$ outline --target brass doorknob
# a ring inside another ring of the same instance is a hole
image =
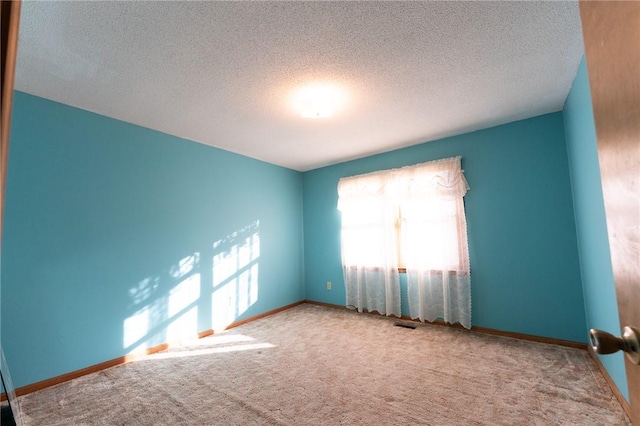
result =
[[[591,346],[596,353],[601,354],[610,354],[622,350],[633,363],[640,365],[640,330],[634,327],[625,326],[623,330],[623,336],[619,338],[609,333],[596,329],[590,329],[590,336]]]

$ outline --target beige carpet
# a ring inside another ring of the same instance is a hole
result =
[[[375,316],[308,305],[301,305],[283,312],[195,342],[191,346],[153,355],[144,360],[116,367],[19,398],[25,425],[172,425],[179,424],[258,425],[269,424],[292,425],[494,425],[499,424],[554,425],[624,425],[629,423],[607,384],[585,351],[494,336],[431,325],[420,325],[414,330],[394,326],[394,320]]]

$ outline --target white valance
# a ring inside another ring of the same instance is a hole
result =
[[[457,156],[428,162],[396,169],[391,169],[339,179],[338,192],[339,196],[338,209],[343,210],[351,203],[360,203],[371,197],[378,197],[382,196],[388,199],[425,196],[437,196],[441,198],[462,198],[469,188],[461,167],[461,157]]]

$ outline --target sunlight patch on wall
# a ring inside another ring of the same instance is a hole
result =
[[[156,277],[147,277],[141,281],[133,288],[129,290],[129,295],[133,303],[136,305],[140,304],[150,299],[154,292],[158,289],[159,285],[159,279]]]
[[[145,278],[129,289],[129,304],[127,316],[123,323],[123,346],[129,355],[162,344],[175,344],[196,340],[199,332],[211,329],[219,332],[229,326],[258,301],[260,245],[259,224],[257,220],[221,239],[184,257],[153,275]]]
[[[137,346],[133,347],[132,352],[149,348],[144,338],[149,329],[149,310],[147,306],[128,318],[124,322],[124,333],[123,342],[125,349],[134,346],[136,342],[140,342]]]
[[[212,329],[217,330],[222,330],[232,323],[243,313],[258,300],[258,264],[260,253],[259,220],[214,243],[213,268],[212,320]]]
[[[200,255],[198,251],[178,261],[162,274],[145,278],[129,290],[129,296],[132,303],[130,308],[134,312],[123,322],[123,347],[130,353],[138,352],[163,343],[177,343],[195,339],[198,334],[198,301],[200,297],[201,276],[199,271]]]
[[[195,253],[194,255],[186,257],[178,262],[177,267],[171,271],[172,276],[177,280],[181,280],[177,286],[170,290],[168,304],[168,316],[172,319],[167,328],[167,334],[166,339],[167,343],[172,343],[192,340],[197,337],[198,331],[198,315],[196,302],[200,296],[200,274],[195,271],[199,263],[199,253]],[[189,309],[187,308],[191,305],[194,305]]]

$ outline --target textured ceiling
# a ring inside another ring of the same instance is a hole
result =
[[[301,171],[562,109],[583,52],[578,2],[87,2],[24,2],[22,8],[16,88],[25,92]],[[344,103],[331,119],[304,119],[291,105],[291,94],[301,85],[315,82],[332,83],[343,91]]]

